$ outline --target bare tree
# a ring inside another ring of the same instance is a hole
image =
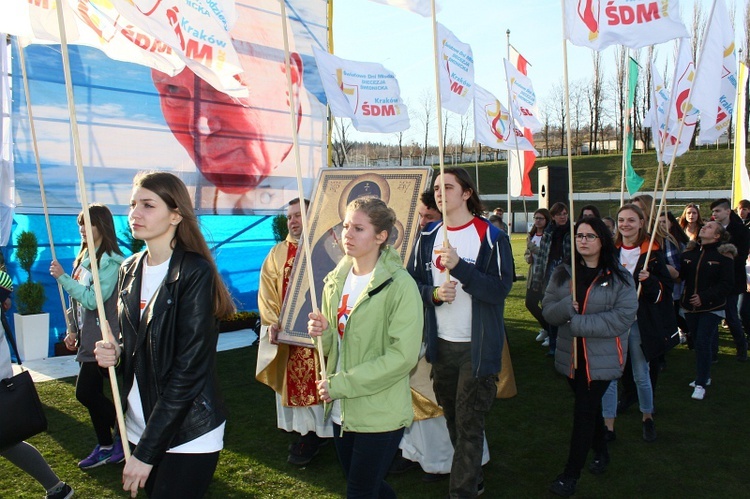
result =
[[[332,149],[332,153],[331,157],[334,167],[343,167],[348,161],[348,156],[353,149],[353,145],[348,137],[351,130],[351,120],[340,118],[333,118],[332,122],[334,126],[333,132]]]
[[[641,120],[644,120],[652,106],[652,83],[653,79],[652,70],[652,62],[655,56],[654,48],[652,44],[647,51],[647,59],[645,63],[645,68],[641,66],[641,73],[640,78],[643,91],[641,92],[640,105],[635,107],[640,107]],[[648,149],[650,134],[648,130],[643,127],[641,121],[636,127],[637,133],[633,134],[640,138],[644,145],[644,152]],[[636,97],[635,102],[640,101]]]
[[[566,119],[565,98],[564,82],[560,82],[552,86],[551,96],[553,104],[554,114],[554,118],[560,130],[560,153],[562,154],[565,147]]]
[[[693,61],[697,62],[698,50],[702,43],[706,28],[707,20],[700,0],[694,0],[693,11],[693,15],[691,29],[691,48],[693,57]]]
[[[569,88],[570,100],[571,125],[573,132],[572,143],[573,141],[573,153],[579,154],[582,143],[580,137],[582,125],[582,116],[585,111],[586,101],[586,94],[589,88],[584,80],[579,80],[572,83]]]
[[[626,79],[628,63],[628,48],[623,46],[618,46],[615,52],[615,66],[614,95],[616,106],[616,130],[615,132],[617,144],[615,150],[620,151],[624,136],[625,120],[625,115],[627,103],[628,83]]]
[[[594,72],[591,85],[589,104],[590,124],[591,135],[590,140],[590,150],[594,151],[598,151],[598,137],[601,129],[602,123],[603,83],[603,70],[601,58],[601,52],[596,51],[592,53],[593,71]]]
[[[542,154],[548,156],[550,155],[549,151],[550,147],[550,135],[552,126],[551,124],[553,113],[553,103],[550,97],[543,100],[540,110],[540,114],[542,119],[542,133],[544,144],[544,149]]]
[[[422,123],[424,131],[424,139],[422,151],[422,164],[426,165],[427,152],[428,148],[428,142],[430,126],[436,115],[436,99],[434,95],[431,91],[424,89],[420,98],[420,108],[421,112],[417,119]]]
[[[444,112],[443,115],[443,150],[444,156],[447,152],[448,146],[448,138],[449,118],[450,114]],[[442,159],[445,160],[445,158]]]
[[[468,132],[471,127],[472,123],[472,112],[468,112],[463,115],[461,115],[459,125],[459,147],[460,161],[463,161],[463,157],[464,153],[467,136]]]

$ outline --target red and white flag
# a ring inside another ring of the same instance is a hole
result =
[[[533,146],[533,135],[535,131],[541,130],[542,126],[538,119],[538,109],[536,97],[531,84],[531,80],[527,78],[528,61],[510,45],[510,63],[505,60],[506,74],[510,88],[511,100],[518,104],[513,111],[514,117],[521,127],[525,139]],[[531,187],[530,173],[533,168],[537,155],[536,151],[518,151],[514,149],[510,150],[508,156],[510,187],[510,195],[516,197],[533,195]],[[513,74],[516,81],[521,83],[511,84],[511,74]],[[514,88],[525,89],[517,92],[518,97],[514,97]]]
[[[314,53],[321,80],[333,116],[350,118],[356,130],[363,132],[390,133],[403,131],[409,128],[409,119],[408,110],[401,99],[399,86],[394,74],[380,64],[346,60],[315,48]]]
[[[426,17],[431,17],[431,4],[430,0],[371,0],[371,1],[382,4],[389,5],[413,12]],[[436,4],[436,10],[439,10],[437,6]]]
[[[462,115],[467,111],[473,98],[474,86],[474,64],[472,51],[470,45],[462,42],[449,30],[441,24],[437,23],[440,65],[442,69],[439,73],[440,93],[443,108]]]
[[[699,144],[713,143],[728,129],[733,110],[737,89],[736,59],[733,27],[723,0],[716,0],[711,18],[706,29],[703,48],[698,63],[691,102],[700,112],[700,131],[696,141]]]
[[[532,144],[524,137],[522,132],[511,124],[510,114],[507,110],[493,94],[476,84],[474,98],[474,115],[475,141],[491,148],[505,150],[518,148],[519,150],[536,152]]]
[[[587,47],[599,51],[611,45],[618,44],[635,49],[649,45],[662,43],[675,38],[689,37],[687,30],[680,18],[679,0],[565,0],[563,5],[565,25],[565,38],[575,45]]]

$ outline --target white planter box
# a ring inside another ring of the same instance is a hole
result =
[[[44,313],[24,316],[14,313],[14,321],[17,344],[20,355],[23,362],[46,358],[49,354],[49,313]]]

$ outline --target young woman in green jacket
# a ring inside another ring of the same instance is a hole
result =
[[[386,244],[396,221],[395,213],[380,199],[368,197],[354,200],[348,205],[343,225],[342,239],[346,256],[325,279],[321,311],[309,314],[308,331],[311,336],[322,338],[324,354],[328,357],[326,378],[318,382],[320,398],[327,404],[326,415],[333,418],[335,446],[347,480],[347,497],[396,497],[392,489],[384,480],[405,429],[413,420],[409,375],[417,362],[422,339],[423,317],[421,313],[421,299],[415,282],[404,269],[398,253]]]

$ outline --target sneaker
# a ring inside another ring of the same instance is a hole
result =
[[[78,467],[83,470],[87,470],[101,466],[107,463],[112,454],[113,448],[102,449],[100,445],[97,445],[88,457],[78,463]]]
[[[110,458],[108,459],[107,464],[118,464],[124,462],[125,458],[122,441],[119,436],[115,436]]]
[[[711,386],[712,381],[709,377],[705,385],[706,386]],[[689,383],[689,387],[694,388],[696,387],[695,381],[691,381],[693,382]]]
[[[405,458],[401,455],[397,455],[393,460],[390,467],[388,471],[389,474],[394,474],[396,475],[405,473],[413,469],[420,468],[420,464]]]
[[[538,334],[535,339],[537,342],[541,342],[547,339],[548,337],[548,333],[545,329],[540,329]]]
[[[51,491],[47,492],[46,499],[68,499],[72,498],[74,494],[74,490],[70,486],[63,481],[61,486],[56,488]]]
[[[703,400],[705,395],[705,388],[700,386],[695,386],[695,388],[691,396],[692,399],[699,400]]]
[[[546,347],[550,346],[549,345],[549,338],[547,337],[543,339],[541,346]]]
[[[605,441],[609,443],[610,442],[614,442],[616,439],[616,432],[613,430],[608,430],[607,428],[604,438]]]
[[[577,481],[575,478],[567,477],[563,474],[561,474],[553,481],[549,487],[549,492],[562,497],[569,497],[575,494],[575,492]]]
[[[596,475],[601,474],[605,472],[610,461],[610,456],[607,454],[595,454],[593,459],[588,468],[591,473]]]
[[[643,430],[643,437],[644,441],[649,442],[654,442],[657,438],[657,436],[655,428],[655,424],[653,419],[648,419],[642,422]]]

